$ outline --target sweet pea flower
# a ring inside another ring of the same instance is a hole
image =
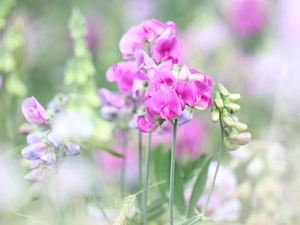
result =
[[[80,146],[72,142],[66,142],[65,145],[65,150],[67,155],[71,156],[75,156],[80,154],[81,153]]]
[[[130,61],[126,62],[120,62],[112,66],[108,69],[106,73],[106,77],[109,82],[116,82],[117,84],[118,89],[122,94],[131,93],[131,92],[133,88],[134,79],[136,78],[143,79],[147,79],[142,73],[138,71],[137,63],[133,61]]]
[[[174,64],[179,62],[179,48],[178,41],[176,36],[172,35],[171,30],[170,28],[167,28],[164,32],[156,41],[153,45],[151,49],[151,53],[156,62],[160,62],[161,60],[166,61],[171,60]]]
[[[31,98],[27,98],[23,101],[22,106],[22,111],[26,119],[29,123],[42,123],[49,119],[49,117],[46,111],[45,110],[35,98],[35,97],[32,96]]]
[[[32,161],[40,159],[43,155],[45,155],[47,151],[47,147],[46,144],[41,142],[42,143],[35,143],[31,144],[26,147],[22,149],[21,153],[23,156],[25,158]]]
[[[45,134],[44,133],[36,132],[34,133],[29,134],[26,136],[26,140],[28,144],[38,143],[42,141],[45,137]]]

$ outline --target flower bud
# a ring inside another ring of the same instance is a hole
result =
[[[52,133],[51,131],[48,135],[48,140],[52,147],[53,146],[55,148],[57,148],[62,142],[63,141],[61,136],[60,133],[52,131]]]
[[[239,99],[240,101],[241,95],[237,93],[235,94],[230,94],[228,97],[229,100],[234,103],[238,101]]]
[[[232,151],[237,150],[240,146],[241,145],[237,145],[232,142],[230,138],[226,138],[225,140],[225,144],[227,148],[227,150]]]
[[[242,132],[244,133],[238,133],[240,134],[231,137],[232,142],[235,144],[240,145],[244,145],[248,143],[251,139],[251,133],[247,132]]]
[[[75,156],[80,154],[81,153],[80,146],[72,142],[66,142],[65,145],[66,154],[70,156]]]
[[[21,153],[23,156],[25,158],[29,160],[36,160],[41,158],[47,152],[46,148],[46,144],[44,143],[33,143],[35,144],[31,144],[26,147],[22,149]]]
[[[32,133],[27,135],[26,138],[27,143],[29,144],[38,143],[42,141],[45,136],[45,134],[44,133],[36,132],[37,133]]]
[[[88,56],[88,48],[87,44],[84,39],[80,38],[81,39],[76,40],[74,48],[74,52],[75,56],[79,58],[83,58]]]
[[[219,92],[216,92],[214,101],[216,105],[219,109],[221,109],[225,106],[224,105],[223,101]]]
[[[43,168],[38,168],[31,170],[24,178],[27,180],[31,182],[38,182],[43,180],[46,176],[45,172]]]
[[[222,96],[227,97],[231,94],[229,92],[222,84],[218,84],[218,87],[220,92]]]
[[[225,104],[225,107],[232,112],[235,113],[239,112],[241,108],[240,105],[233,103],[229,102],[231,103]]]
[[[211,115],[212,121],[216,123],[217,122],[219,121],[219,111],[216,105],[214,103],[211,108]]]
[[[31,133],[32,131],[33,133],[33,128],[31,124],[25,123],[23,124],[19,127],[18,132],[21,134],[27,135]]]
[[[239,132],[243,132],[247,130],[248,128],[247,124],[240,122],[236,121],[238,122],[235,122],[235,127]]]
[[[225,126],[227,126],[231,128],[235,126],[235,124],[232,118],[228,116],[224,116],[226,117],[222,117],[223,122],[227,125]]]
[[[10,73],[6,81],[6,88],[8,93],[15,96],[22,97],[26,94],[27,90],[26,86],[24,84],[20,79],[17,73]]]

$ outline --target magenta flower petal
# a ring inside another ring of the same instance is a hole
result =
[[[185,106],[185,104],[190,105],[188,106],[193,107],[195,103],[196,99],[196,94],[194,89],[191,83],[187,82],[184,82],[178,81],[175,86],[175,92],[176,92],[178,97],[180,100],[181,105],[181,109],[184,110]]]
[[[157,72],[154,76],[154,82],[156,85],[158,90],[171,89],[175,86],[176,79],[175,78],[171,70],[166,68],[163,68],[163,69]]]
[[[50,118],[45,110],[35,98],[35,97],[32,96],[31,98],[26,98],[22,103],[22,110],[23,114],[28,122],[31,123],[35,123],[35,122],[39,123],[44,122]]]
[[[114,106],[120,108],[125,105],[125,100],[123,98],[116,94],[105,88],[101,88],[98,90],[98,94],[103,104],[103,105],[110,106]]]
[[[182,112],[180,103],[177,95],[175,91],[171,90],[167,92],[167,107],[178,116],[180,116]]]
[[[21,153],[23,156],[25,158],[32,161],[35,160],[39,159],[47,152],[46,145],[45,143],[33,143],[35,144],[31,144],[26,147],[22,149]]]
[[[141,26],[136,26],[132,27],[122,36],[120,41],[119,44],[119,48],[121,52],[124,59],[130,59],[132,58],[135,51],[138,50],[142,49],[144,41],[145,41],[147,35],[143,27]]]
[[[149,122],[146,118],[145,116],[138,116],[137,118],[137,122],[139,129],[143,132],[147,133],[155,131],[157,127],[157,123],[155,121],[153,122]]]

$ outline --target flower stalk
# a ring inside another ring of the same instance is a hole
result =
[[[224,129],[222,121],[223,120],[219,120],[220,127],[221,131],[221,141],[218,155],[217,164],[217,165],[213,179],[212,185],[207,199],[204,207],[201,213],[203,217],[205,217],[206,211],[212,194],[216,180],[218,172],[220,165],[221,159],[224,143]],[[220,113],[220,118],[221,116],[221,110]]]
[[[169,203],[170,221],[170,225],[173,225],[173,208],[174,190],[174,180],[175,168],[176,144],[176,139],[177,127],[178,119],[176,118],[174,119],[173,128],[173,132],[172,145],[171,158],[170,175],[170,192]]]
[[[149,175],[150,159],[150,155],[151,137],[151,133],[148,134],[148,139],[146,151],[145,164],[144,184],[144,189],[143,210],[143,225],[147,225],[147,207],[148,189],[148,179]]]

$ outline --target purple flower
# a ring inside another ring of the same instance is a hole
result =
[[[115,120],[120,112],[120,109],[116,107],[112,106],[104,106],[106,105],[102,106],[100,110],[100,114],[102,118],[108,121],[112,121]]]
[[[120,108],[123,106],[124,106],[125,102],[123,98],[116,94],[105,88],[101,88],[98,90],[98,94],[103,104],[103,105],[108,106],[112,106]]]
[[[63,141],[61,136],[60,133],[52,131],[52,133],[51,131],[48,135],[48,140],[52,147],[53,146],[55,148],[57,148],[62,142]]]
[[[80,154],[81,152],[80,150],[80,146],[72,142],[66,142],[65,145],[66,154],[70,156],[75,156]]]
[[[42,123],[49,119],[49,117],[46,111],[45,110],[35,98],[35,97],[32,96],[31,98],[27,98],[23,101],[22,106],[22,111],[26,119],[29,123],[33,123],[37,122],[38,123]]]
[[[41,158],[47,151],[47,147],[45,143],[39,142],[41,143],[37,143],[31,144],[26,147],[22,149],[21,153],[23,156],[25,158],[29,160],[37,160]]]
[[[29,144],[38,143],[42,141],[45,136],[45,134],[43,133],[35,132],[37,133],[32,133],[27,135],[26,138],[27,143]]]

